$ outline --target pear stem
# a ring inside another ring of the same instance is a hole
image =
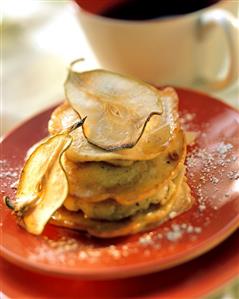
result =
[[[9,209],[14,210],[14,204],[10,198],[9,196],[5,196],[4,195],[3,200],[5,204]]]
[[[88,116],[84,117],[84,118],[79,120],[79,121],[75,123],[66,130],[70,133],[76,129],[82,126],[84,123],[87,117]]]

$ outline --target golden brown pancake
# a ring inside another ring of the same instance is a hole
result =
[[[118,221],[113,221],[97,220],[85,217],[82,212],[72,212],[63,207],[58,210],[52,217],[51,223],[57,225],[73,229],[86,231],[92,235],[97,237],[108,238],[122,236],[132,234],[152,228],[158,225],[168,219],[170,212],[174,211],[178,214],[190,208],[192,204],[192,200],[189,187],[186,183],[183,175],[180,175],[176,183],[177,187],[169,199],[162,205],[158,204],[150,206],[148,209],[138,212],[132,216]]]
[[[184,161],[186,148],[183,131],[179,132],[180,137],[173,140],[171,145],[160,155],[155,159],[144,161],[135,161],[132,165],[124,167],[120,166],[114,166],[104,162],[73,163],[65,157],[63,161],[64,168],[68,176],[69,186],[69,194],[90,201],[100,201],[107,198],[114,198],[120,202],[130,202],[135,201],[136,198],[140,199],[146,193],[153,189],[156,189],[172,176],[180,162]]]

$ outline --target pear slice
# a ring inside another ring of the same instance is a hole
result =
[[[63,203],[68,194],[68,182],[66,174],[63,168],[61,159],[63,154],[70,146],[72,142],[72,138],[69,133],[84,123],[83,119],[70,128],[59,134],[50,137],[39,145],[34,150],[27,160],[21,174],[17,191],[16,198],[13,208],[18,217],[19,223],[29,232],[37,235],[41,233],[51,216]]]
[[[25,229],[29,232],[33,234],[41,234],[46,224],[52,215],[63,203],[68,194],[68,181],[64,170],[61,164],[61,157],[64,152],[70,145],[72,141],[71,137],[64,134],[60,135],[54,136],[50,143],[52,147],[56,146],[55,147],[51,156],[50,163],[47,163],[48,167],[43,174],[40,180],[40,184],[38,184],[35,189],[39,192],[33,201],[33,205],[30,204],[28,208],[23,215],[23,218],[22,218]],[[44,163],[44,157],[41,162],[38,160],[39,165],[41,170],[46,167],[42,167],[42,162]],[[20,186],[20,190],[23,189],[24,191],[24,186]],[[35,164],[33,160],[29,164]],[[29,180],[33,180],[37,183],[33,177]],[[36,154],[39,154],[39,147]],[[44,148],[44,145],[39,146]],[[32,185],[33,188],[34,181]]]
[[[166,88],[159,91],[162,102],[163,109],[163,113],[159,118],[157,114],[151,118],[146,127],[142,136],[136,145],[132,148],[110,152],[93,145],[88,142],[83,133],[81,128],[74,130],[71,134],[73,138],[73,142],[70,148],[67,150],[66,155],[68,159],[74,162],[91,161],[107,161],[110,163],[116,160],[118,164],[138,160],[149,160],[156,157],[169,146],[170,142],[175,138],[180,128],[178,118],[178,98],[177,94],[173,88]],[[66,102],[60,106],[52,113],[48,128],[51,135],[59,132],[76,122],[79,117],[69,104]]]
[[[160,94],[156,88],[142,81],[135,80],[129,77],[123,76],[119,74],[99,69],[85,72],[77,72],[73,70],[74,63],[73,63],[65,83],[65,94],[73,109],[82,117],[88,116],[83,126],[83,132],[88,142],[101,148],[108,151],[113,151],[126,148],[132,148],[139,140],[143,133],[147,123],[153,115],[157,115],[159,118],[162,113],[162,106]]]

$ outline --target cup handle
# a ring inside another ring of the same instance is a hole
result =
[[[225,34],[228,45],[229,53],[229,65],[227,73],[224,78],[211,81],[205,78],[200,78],[199,80],[201,85],[205,88],[211,90],[217,90],[225,88],[232,84],[238,78],[239,70],[239,24],[237,19],[233,15],[226,11],[221,9],[216,9],[204,13],[199,17],[198,30],[198,34],[199,40],[203,40],[207,34],[210,29],[215,26],[220,26]]]

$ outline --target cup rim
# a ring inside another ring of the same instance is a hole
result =
[[[199,13],[202,13],[208,10],[208,9],[212,9],[216,7],[219,3],[226,3],[227,0],[220,0],[216,2],[215,3],[200,9],[184,14],[165,16],[167,17],[149,19],[141,20],[129,20],[119,19],[107,17],[94,13],[91,12],[83,8],[74,0],[73,5],[75,5],[76,6],[78,11],[82,12],[87,16],[94,19],[108,23],[113,23],[123,25],[123,24],[128,25],[128,24],[135,25],[144,25],[149,24],[147,25],[158,23],[163,23],[181,20],[184,19],[189,18]]]

